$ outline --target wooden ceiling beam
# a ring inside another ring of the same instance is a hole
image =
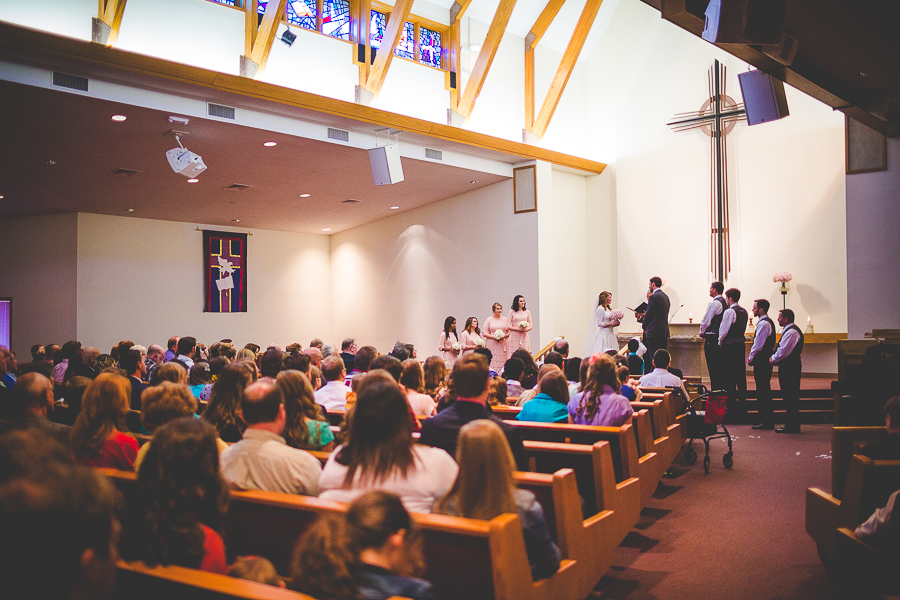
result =
[[[459,22],[463,17],[472,0],[455,0],[450,9],[450,25],[452,25]]]
[[[94,40],[109,46],[114,45],[117,40],[126,4],[126,0],[98,0],[98,20],[108,28],[108,32],[104,32],[98,37],[97,33],[92,34]]]
[[[465,119],[469,118],[474,107],[474,103],[481,90],[497,51],[517,0],[501,0],[499,4],[479,54],[456,111]]]
[[[378,95],[386,77],[389,68],[413,4],[413,0],[397,0],[389,16],[381,46],[378,50],[366,81],[365,89],[374,96]]]
[[[280,23],[285,12],[286,0],[269,0],[261,22],[252,44],[251,53],[245,57],[257,66],[252,78],[258,78],[263,72]]]
[[[566,0],[549,0],[549,1],[539,16],[534,25],[526,36],[526,50],[535,48],[564,4]]]
[[[544,101],[531,129],[531,132],[539,137],[543,137],[550,122],[589,33],[603,0],[587,0],[569,43],[554,77]]]

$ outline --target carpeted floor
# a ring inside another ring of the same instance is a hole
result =
[[[831,490],[830,425],[805,425],[800,435],[777,434],[773,431],[753,431],[750,426],[736,425],[728,428],[733,437],[734,467],[727,471],[721,462],[728,445],[725,440],[712,440],[710,449],[711,467],[709,475],[703,474],[703,441],[693,442],[700,459],[689,467],[679,455],[672,467],[674,478],[666,479],[642,513],[642,519],[618,549],[613,567],[594,589],[594,596],[609,599],[649,599],[672,600],[703,599],[756,599],[830,600],[840,598],[818,557],[815,546],[804,530],[805,488],[813,487]]]

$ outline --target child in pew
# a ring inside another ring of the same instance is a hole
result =
[[[573,424],[615,427],[623,425],[631,417],[633,410],[627,399],[620,393],[621,385],[617,376],[615,362],[606,354],[594,356],[588,371],[587,378],[582,391],[574,395],[568,403],[568,423]]]
[[[126,560],[143,562],[148,565],[176,565],[223,574],[227,573],[225,549],[220,530],[228,499],[228,487],[221,475],[215,429],[203,420],[192,417],[182,417],[169,422],[157,430],[139,471],[135,492],[126,508],[120,552]]]
[[[317,598],[333,600],[384,600],[396,596],[418,600],[433,600],[432,584],[415,576],[424,572],[424,559],[421,542],[422,534],[397,495],[388,492],[372,491],[361,496],[349,505],[346,513],[321,517],[299,540],[292,559],[290,588]]]
[[[479,519],[490,520],[504,513],[517,513],[521,520],[525,543],[533,578],[538,579],[549,578],[559,569],[561,559],[559,550],[551,539],[542,508],[530,491],[515,489],[513,476],[515,462],[504,433],[496,423],[488,420],[477,420],[464,425],[460,430],[456,458],[461,470],[451,490],[437,502],[434,509],[435,513]]]
[[[265,584],[277,587],[286,588],[286,584],[283,578],[279,576],[275,567],[272,562],[265,558],[258,556],[239,556],[228,572],[228,575],[232,577]]]
[[[569,396],[565,375],[554,365],[549,364],[550,370],[543,372],[537,387],[537,394],[523,405],[522,409],[516,417],[517,420],[550,423],[566,423],[568,418],[567,407]],[[544,370],[548,365],[544,365],[541,369]]]

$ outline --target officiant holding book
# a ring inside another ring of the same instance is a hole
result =
[[[653,356],[657,349],[666,349],[669,336],[668,316],[670,309],[670,302],[668,296],[661,290],[662,282],[661,277],[652,277],[649,281],[649,293],[645,311],[639,312],[635,310],[635,315],[642,324],[643,334],[643,342],[647,349],[645,356]],[[645,361],[645,373],[649,373],[654,368],[651,361]]]

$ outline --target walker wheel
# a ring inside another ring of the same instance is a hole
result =
[[[697,453],[693,448],[687,447],[684,452],[684,459],[687,464],[693,464],[697,461],[698,457]]]
[[[704,457],[704,459],[703,464],[705,473],[708,474],[710,469],[710,459],[708,455]]]
[[[732,468],[734,463],[733,460],[733,454],[730,452],[724,455],[723,459],[723,463],[726,468],[730,469]]]

